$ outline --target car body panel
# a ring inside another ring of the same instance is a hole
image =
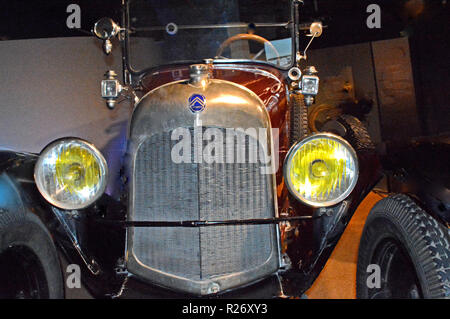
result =
[[[118,222],[125,220],[127,209],[128,176],[123,168],[118,181],[109,181],[110,188],[116,188],[112,193],[120,193],[119,197],[112,197],[107,193],[95,204],[76,213],[59,210],[47,203],[40,195],[34,183],[33,170],[37,155],[3,152],[1,156],[3,163],[2,173],[17,185],[20,201],[44,221],[69,262],[83,265],[83,281],[91,293],[96,297],[109,297],[118,295],[126,276],[119,271],[125,251],[125,231]],[[358,149],[357,153],[360,164],[360,177],[355,189],[345,201],[331,208],[334,212],[331,216],[323,215],[320,210],[305,205],[292,198],[283,182],[282,164],[276,174],[276,189],[279,214],[283,216],[311,216],[311,219],[280,224],[281,251],[287,263],[278,273],[277,280],[273,281],[282,283],[283,291],[275,289],[272,297],[279,297],[283,294],[299,297],[309,287],[320,272],[358,205],[381,176],[379,161],[375,149]],[[220,65],[214,68],[214,77],[242,85],[254,92],[264,102],[273,127],[279,128],[279,162],[283,162],[289,147],[289,113],[285,75],[276,69],[268,66],[263,68],[249,64],[236,67]],[[188,65],[174,67],[141,78],[142,85],[147,92],[156,87],[185,78]],[[120,159],[115,152],[114,159],[107,159],[109,164],[112,160],[122,164],[128,161],[125,150]],[[99,270],[99,274],[94,274],[89,264],[93,259]],[[166,294],[156,292],[161,290],[155,286],[155,293],[162,297]],[[125,131],[115,139],[123,140]],[[238,295],[241,288],[236,288],[233,294]],[[231,292],[227,291],[220,296],[227,297]],[[158,77],[164,73],[165,83]],[[355,148],[357,142],[348,140]],[[71,232],[77,234],[74,242]],[[181,296],[170,292],[168,296]],[[111,141],[110,145],[115,145],[119,142]],[[61,215],[66,222],[61,222]],[[63,224],[73,225],[68,227]]]

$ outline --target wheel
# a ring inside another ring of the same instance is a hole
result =
[[[400,194],[382,199],[377,203],[371,211],[365,224],[359,247],[357,270],[357,298],[450,298],[450,231],[425,212],[408,196]],[[369,286],[368,276],[377,272],[368,270],[378,264],[380,276],[379,284],[375,286],[373,281]]]
[[[5,211],[0,209],[0,299],[60,299],[64,297],[63,278],[60,263],[56,249],[50,235],[38,217],[33,214],[29,213]]]
[[[357,118],[351,115],[345,114],[341,114],[337,119],[328,121],[324,123],[320,130],[322,132],[330,132],[338,135],[344,138],[357,150],[374,150],[375,146],[371,138],[365,125]]]
[[[342,113],[341,109],[333,105],[327,104],[321,104],[319,105],[315,105],[309,108],[308,113],[308,124],[310,132],[320,132],[324,124],[332,120],[336,120]]]
[[[340,116],[337,120],[338,123],[342,124],[345,129],[345,134],[342,136],[349,141],[356,150],[371,149],[375,149],[375,146],[371,138],[365,125],[357,118],[351,115],[344,114]]]

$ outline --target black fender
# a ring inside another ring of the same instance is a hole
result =
[[[124,279],[116,274],[117,263],[124,254],[125,231],[121,228],[99,223],[97,217],[119,219],[125,215],[125,209],[120,203],[105,194],[94,204],[83,210],[67,211],[54,207],[45,200],[38,190],[34,180],[34,166],[39,156],[37,154],[8,151],[0,151],[0,210],[6,210],[12,212],[23,210],[33,213],[41,220],[48,230],[52,237],[59,254],[63,255],[69,264],[76,264],[80,266],[81,274],[81,281],[92,295],[97,298],[112,297],[119,291]]]
[[[281,273],[284,294],[294,296],[301,296],[312,284],[321,272],[359,205],[362,201],[383,176],[381,164],[377,151],[365,127],[356,117],[344,115],[332,123],[330,123],[328,131],[341,136],[351,144],[356,151],[359,163],[359,176],[357,184],[351,194],[342,202],[332,207],[312,209],[291,198],[291,206],[295,212],[307,212],[312,215],[312,219],[304,221],[298,224],[289,241],[287,249],[287,254],[290,259],[290,263],[287,270]]]
[[[450,137],[448,134],[434,137],[421,137],[412,139],[408,141],[389,141],[383,144],[382,153],[382,159],[383,167],[388,177],[389,185],[389,191],[395,193],[404,193],[412,197],[421,208],[435,219],[446,227],[450,227],[450,176],[449,172],[450,154]]]

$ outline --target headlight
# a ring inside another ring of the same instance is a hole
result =
[[[43,150],[35,166],[34,177],[38,188],[43,197],[53,205],[63,209],[79,209],[87,207],[100,197],[103,193],[105,189],[107,180],[107,165],[105,160],[101,153],[91,144],[82,140],[74,138],[68,138],[59,140],[50,144]]]
[[[302,78],[302,94],[307,95],[316,95],[318,94],[319,86],[319,79],[317,76],[309,75],[304,75]]]
[[[352,147],[343,139],[335,135],[327,133],[321,133],[306,138],[292,147],[287,156],[284,168],[284,175],[286,184],[290,192],[298,199],[308,205],[316,207],[324,207],[331,206],[345,199],[351,192],[356,184],[358,176],[358,162],[356,154]]]

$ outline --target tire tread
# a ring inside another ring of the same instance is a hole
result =
[[[362,297],[367,297],[360,291],[364,289],[365,282],[361,283],[362,275],[365,271],[364,266],[359,260],[367,260],[366,252],[364,250],[368,243],[375,235],[368,225],[376,218],[387,218],[391,221],[396,221],[396,225],[406,236],[404,236],[408,243],[413,249],[415,256],[410,256],[415,260],[416,270],[422,273],[425,283],[425,287],[422,287],[425,298],[450,298],[450,231],[422,209],[408,196],[404,194],[395,194],[380,201],[373,207],[366,222],[361,240],[358,261],[357,277],[359,281],[357,284],[358,295]]]

